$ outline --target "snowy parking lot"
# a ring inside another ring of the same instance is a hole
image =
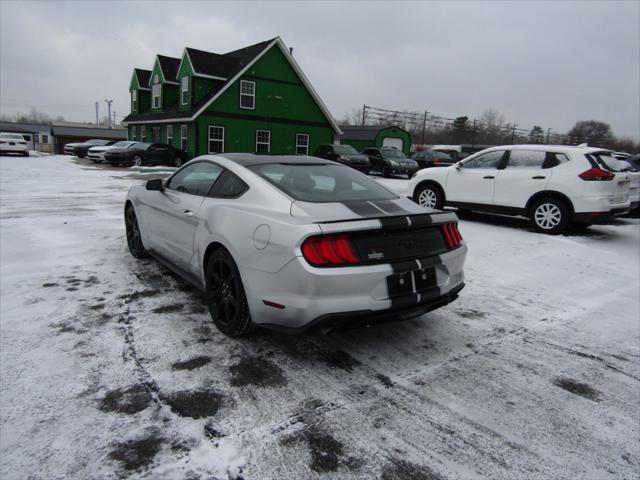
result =
[[[362,478],[403,479],[628,479],[640,476],[640,220],[625,217],[576,235],[550,236],[534,233],[524,219],[474,214],[460,220],[460,230],[469,247],[465,288],[456,302],[417,319],[339,333],[289,336],[261,330],[247,339],[229,339],[217,331],[198,292],[152,260],[137,261],[127,251],[122,213],[128,187],[170,172],[168,168],[117,169],[58,155],[24,158],[0,157],[0,251],[1,255],[0,358],[0,478],[8,480],[73,478],[252,479]],[[407,179],[380,180],[401,194],[406,189]]]

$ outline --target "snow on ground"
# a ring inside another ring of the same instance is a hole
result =
[[[476,214],[462,220],[459,228],[468,243],[467,285],[457,302],[415,320],[327,335],[315,334],[293,337],[264,331],[241,341],[224,337],[213,326],[199,293],[151,260],[137,261],[128,254],[121,215],[127,188],[172,169],[120,169],[94,165],[62,156],[24,158],[0,157],[0,478],[5,479],[109,478],[218,479],[327,478],[438,479],[637,478],[640,473],[640,332],[639,319],[640,221],[624,218],[578,235],[552,237],[531,232],[525,220]],[[406,179],[382,181],[398,192],[406,189]]]

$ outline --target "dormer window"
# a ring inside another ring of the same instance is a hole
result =
[[[152,87],[152,102],[153,108],[160,108],[161,101],[161,84],[159,83],[159,79],[157,73],[154,77],[154,84]]]
[[[131,95],[132,109],[134,112],[137,108],[137,90],[133,89],[135,90],[132,90]]]
[[[184,105],[188,104],[189,100],[189,78],[190,77],[186,76],[181,78],[181,104]]]
[[[254,110],[255,108],[255,86],[256,86],[254,81],[240,80],[240,108]]]

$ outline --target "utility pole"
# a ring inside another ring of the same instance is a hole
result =
[[[110,100],[105,99],[104,101],[107,103],[108,107],[109,129],[110,128],[112,128],[111,119],[111,105],[113,101],[112,99]]]
[[[546,140],[546,144],[549,144],[550,135],[550,131],[553,129],[549,128],[547,130]]]
[[[421,145],[424,145],[425,141],[425,137],[426,127],[427,117],[430,112],[429,112],[425,110],[423,120],[422,132],[421,137]]]
[[[113,124],[115,127],[116,123],[116,112],[114,109],[113,114]]]
[[[364,105],[363,105],[362,122],[362,126],[366,125],[365,124],[366,110],[367,107],[366,104]]]
[[[472,149],[475,145],[476,127],[476,125],[477,119],[476,121],[475,117],[473,122],[472,139]]]
[[[97,101],[95,102],[96,118],[96,125],[98,125],[99,121],[99,102]]]
[[[511,142],[512,146],[514,143],[516,127],[519,125],[517,124],[513,124],[512,131]]]

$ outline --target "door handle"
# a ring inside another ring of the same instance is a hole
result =
[[[183,210],[183,213],[187,216],[193,216],[193,212],[190,210]]]
[[[494,179],[495,177],[496,176],[487,175],[489,176],[485,176],[482,178],[487,179]]]
[[[543,176],[533,176],[532,179],[544,179],[547,177]]]

